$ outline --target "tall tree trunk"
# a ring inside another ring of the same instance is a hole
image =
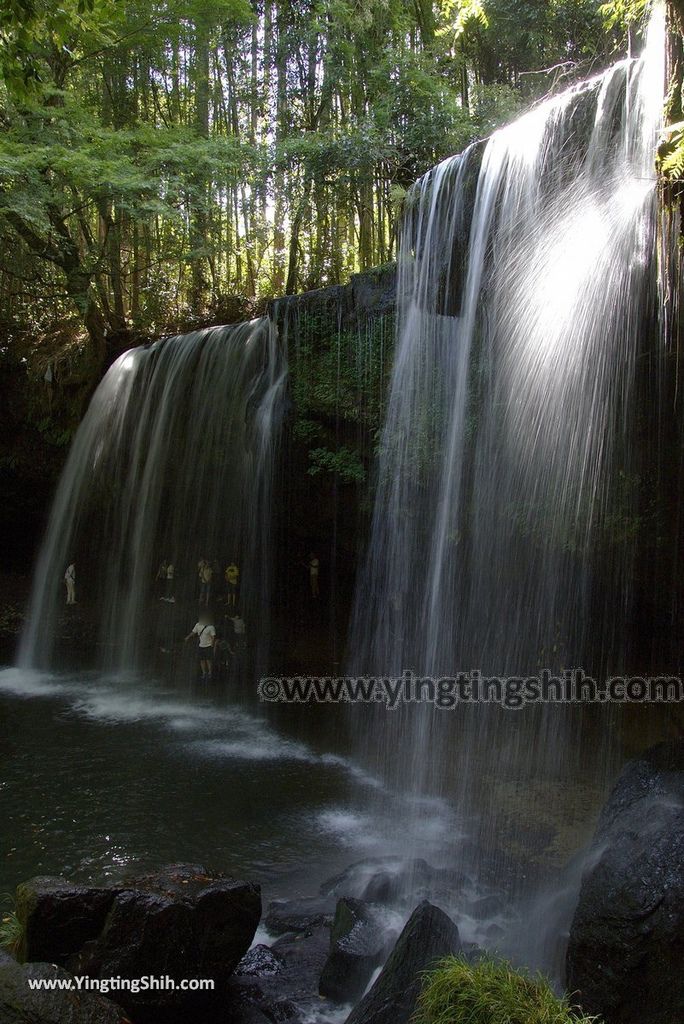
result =
[[[190,246],[193,253],[192,264],[191,305],[196,314],[200,314],[204,307],[208,290],[207,259],[205,253],[207,242],[207,220],[206,213],[208,182],[201,171],[197,171],[193,177],[193,190],[190,232]],[[205,12],[200,12],[197,17],[195,24],[195,128],[199,136],[206,139],[209,135],[209,71],[210,63],[209,48],[211,29],[209,18]]]

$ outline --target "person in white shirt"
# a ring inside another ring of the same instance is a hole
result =
[[[212,667],[213,649],[216,642],[216,631],[214,625],[205,618],[200,618],[191,631],[183,640],[186,642],[196,635],[198,639],[198,654],[202,679],[206,681],[210,680],[212,675]]]
[[[73,605],[76,603],[75,588],[75,565],[72,561],[67,568],[64,577],[67,593],[66,605]]]

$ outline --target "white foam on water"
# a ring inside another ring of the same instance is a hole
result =
[[[364,785],[377,789],[385,789],[383,782],[378,777],[367,771],[354,762],[341,756],[332,754],[322,754],[319,759],[322,765],[338,766],[347,772],[354,779]]]
[[[341,756],[327,753],[320,754],[301,742],[283,737],[272,731],[262,722],[245,715],[241,721],[235,721],[236,728],[245,732],[244,736],[217,737],[212,739],[195,741],[188,746],[195,754],[211,758],[218,758],[261,761],[265,760],[299,762],[337,769],[362,785],[382,789],[382,783],[355,763]]]
[[[316,829],[334,836],[341,845],[376,856],[398,857],[401,862],[418,850],[420,855],[436,866],[452,862],[455,848],[465,835],[450,806],[440,799],[417,801],[421,805],[418,813],[413,805],[417,802],[403,795],[388,792],[384,811],[378,813],[377,809],[363,810],[347,807],[329,807],[315,815]],[[390,865],[387,870],[394,870]]]
[[[21,668],[0,669],[0,691],[26,699],[56,697],[62,698],[67,706],[64,712],[97,724],[125,726],[143,724],[168,730],[186,740],[186,748],[196,757],[262,762],[267,761],[300,762],[338,769],[363,785],[376,788],[381,787],[380,781],[353,762],[339,755],[316,752],[302,742],[281,736],[261,720],[236,707],[217,707],[208,700],[193,701],[181,699],[135,674],[101,676],[93,673],[78,675],[62,675]]]
[[[196,742],[188,745],[195,754],[211,758],[217,758],[262,761],[268,760],[279,761],[299,761],[308,763],[316,760],[315,756],[303,745],[283,739],[274,734],[256,732],[243,738],[216,739]]]
[[[317,830],[330,834],[340,845],[365,852],[386,852],[389,843],[391,847],[393,837],[379,826],[377,815],[339,808],[329,808],[317,814],[314,819]]]
[[[182,729],[192,728],[215,727],[225,718],[225,712],[204,704],[196,704],[180,701],[153,693],[144,694],[139,691],[129,691],[98,689],[74,701],[72,705],[73,711],[85,718],[94,721],[123,724],[147,721]]]
[[[330,1006],[310,1008],[304,1011],[301,1020],[302,1024],[343,1024],[351,1012],[352,1008],[351,1003],[339,1006]]]
[[[56,677],[48,673],[12,667],[0,670],[0,692],[9,694],[21,698],[32,698],[49,697],[63,692],[63,686]]]

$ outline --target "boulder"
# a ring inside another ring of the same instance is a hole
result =
[[[320,897],[308,897],[297,899],[272,901],[268,906],[264,921],[264,926],[271,935],[279,936],[289,933],[310,933],[322,926],[331,926],[335,909],[335,899],[329,895]]]
[[[407,1024],[414,1012],[422,981],[422,974],[446,956],[459,953],[461,949],[458,928],[444,912],[427,901],[423,901],[414,910],[399,937],[383,969],[370,990],[347,1018],[347,1024]]]
[[[371,877],[363,891],[362,900],[372,903],[377,903],[383,905],[389,905],[397,902],[400,894],[400,881],[397,875],[394,875],[388,871],[378,871]]]
[[[170,977],[176,982],[185,979],[211,979],[213,991],[146,990],[137,992],[119,991],[116,997],[138,1022],[186,1019],[191,1007],[194,1012],[219,1000],[230,976],[251,945],[261,914],[261,900],[258,886],[221,875],[210,875],[199,865],[176,865],[140,879],[117,892],[101,933],[70,961],[73,971],[95,977],[141,978],[145,976]]]
[[[267,1015],[254,1004],[250,1002],[231,1001],[228,1007],[228,1011],[224,1018],[224,1022],[232,1024],[274,1024],[273,1018]]]
[[[269,947],[263,944],[258,944],[250,949],[240,961],[235,970],[235,975],[245,977],[266,977],[276,975],[282,970],[284,965],[282,959]]]
[[[314,1016],[320,1009],[321,1000],[318,991],[318,981],[329,952],[329,929],[322,926],[304,934],[290,934],[277,940],[271,949],[271,954],[280,967],[276,973],[269,971],[250,974],[235,973],[229,984],[227,1005],[229,1012],[224,1021],[241,1020],[252,1009],[276,1024],[301,1021],[303,1016]]]
[[[353,1003],[362,995],[375,969],[384,961],[391,943],[375,909],[362,901],[347,897],[338,900],[330,938],[330,952],[322,971],[319,984],[319,994],[339,1003]]]
[[[571,929],[566,961],[568,989],[575,994],[587,1014],[601,1014],[608,1024],[669,1024],[684,1019],[684,794],[684,740],[660,744],[626,765],[600,816]]]
[[[0,1021],[4,1024],[132,1024],[122,1008],[110,1000],[94,992],[61,990],[33,990],[28,983],[40,980],[60,983],[64,985],[75,984],[73,977],[64,969],[51,964],[36,963],[25,965],[13,962],[0,964]]]
[[[117,888],[88,887],[72,883],[62,878],[48,877],[36,877],[18,886],[15,899],[17,916],[22,927],[22,941],[17,955],[21,961],[47,961],[63,966],[67,964],[69,957],[78,952],[86,942],[96,938],[101,932],[107,915],[118,892]]]

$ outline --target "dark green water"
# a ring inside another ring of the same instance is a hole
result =
[[[405,838],[400,813],[393,829],[368,813],[368,791],[380,785],[345,756],[343,710],[303,707],[276,722],[271,709],[260,706],[255,694],[201,689],[200,685],[173,686],[150,679],[104,677],[95,673],[42,674],[7,667],[0,674],[0,892],[11,892],[19,881],[36,874],[62,874],[77,880],[113,879],[173,861],[193,861],[260,882],[266,896],[315,893],[320,882],[361,857],[400,852]],[[455,836],[451,816],[438,806],[427,808],[420,824],[427,853],[443,857]],[[397,812],[395,798],[387,794],[388,820]]]

